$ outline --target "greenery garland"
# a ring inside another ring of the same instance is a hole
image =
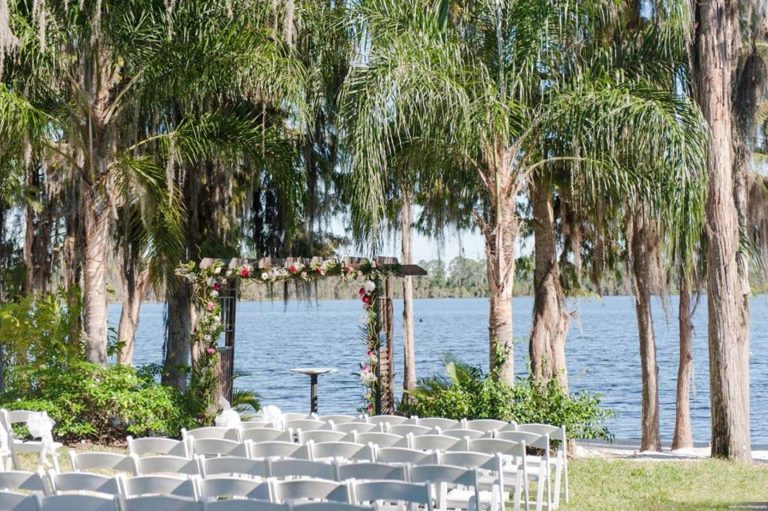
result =
[[[365,388],[363,412],[371,414],[379,411],[376,407],[380,393],[379,363],[378,359],[380,343],[379,338],[380,323],[377,306],[379,283],[387,276],[399,274],[399,264],[382,265],[364,258],[354,262],[335,259],[314,260],[307,264],[300,261],[287,262],[284,266],[262,267],[258,264],[246,264],[231,266],[221,259],[216,259],[204,267],[193,261],[181,265],[174,273],[193,284],[193,296],[198,312],[198,322],[191,340],[193,347],[199,347],[198,362],[193,369],[191,387],[200,419],[210,423],[219,411],[219,405],[215,400],[218,384],[217,370],[220,360],[217,344],[224,327],[221,320],[221,304],[219,296],[225,281],[249,281],[270,284],[288,282],[310,282],[327,277],[339,277],[345,281],[364,281],[359,292],[366,313],[363,328],[367,351],[365,362],[359,365],[361,382]]]

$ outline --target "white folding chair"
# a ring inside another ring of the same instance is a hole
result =
[[[70,494],[56,495],[40,498],[40,511],[119,511],[119,502],[116,496],[78,494]]]
[[[200,462],[198,458],[191,459],[183,457],[167,455],[160,455],[158,456],[150,456],[135,458],[136,475],[165,474],[177,475],[182,474],[188,476],[199,476],[201,473]]]
[[[437,433],[442,435],[449,436],[460,439],[467,438],[472,438],[470,439],[479,438],[485,437],[492,433],[473,429],[466,429],[462,428],[450,429],[443,430],[438,427],[436,429]]]
[[[373,431],[381,431],[378,425],[372,423],[360,422],[349,422],[347,423],[339,423],[334,425],[334,430],[343,432],[348,433],[356,432],[361,433]]]
[[[449,508],[456,509],[477,510],[480,503],[479,476],[477,469],[472,469],[456,466],[431,464],[433,465],[421,465],[410,467],[409,472],[409,481],[417,483],[428,483],[433,493],[433,500],[437,502],[441,511],[445,511]]]
[[[264,441],[266,442],[251,443],[249,447],[249,456],[254,459],[259,458],[291,458],[310,459],[309,446],[291,442],[273,441]]]
[[[203,477],[235,476],[239,477],[262,478],[267,478],[270,474],[270,462],[268,458],[254,459],[241,457],[237,457],[223,456],[225,457],[206,458],[201,460],[202,470]]]
[[[317,416],[317,419],[323,421],[327,423],[331,423],[331,422],[335,425],[357,421],[359,418],[351,415],[333,414],[335,415],[327,415]]]
[[[421,506],[425,507],[427,511],[432,511],[433,507],[428,484],[413,483],[398,481],[364,481],[350,480],[351,491],[355,504],[371,503],[378,507],[382,503],[405,503],[410,504],[410,508],[414,511]]]
[[[7,447],[10,451],[14,469],[19,470],[21,467],[18,455],[20,453],[28,452],[37,453],[39,456],[38,467],[45,468],[48,464],[48,458],[50,457],[51,466],[56,470],[59,471],[58,456],[58,450],[63,447],[61,443],[53,440],[52,436],[38,440],[26,440],[18,438],[14,435],[13,426],[17,424],[26,424],[29,420],[34,418],[42,413],[47,417],[47,413],[25,410],[12,410],[0,409],[0,416],[8,443]]]
[[[286,422],[296,420],[309,419],[313,419],[316,417],[311,414],[291,412],[283,413],[283,421]]]
[[[300,429],[303,430],[317,430],[330,429],[330,427],[325,421],[309,418],[305,419],[301,419],[291,420],[287,421],[285,425],[285,429],[291,429],[295,431]]]
[[[204,438],[200,439],[190,436],[189,439],[193,455],[208,457],[211,456],[232,456],[249,457],[249,441],[243,442],[233,440],[212,438]]]
[[[68,451],[71,462],[74,471],[88,471],[101,470],[115,472],[124,472],[133,475],[137,475],[136,461],[136,457],[130,455],[126,455],[110,452],[77,452],[71,449]]]
[[[515,490],[515,506],[519,505],[517,501],[519,490],[522,489],[525,499],[526,509],[530,504],[529,491],[529,477],[528,466],[526,462],[526,442],[516,442],[492,438],[480,438],[478,439],[464,439],[459,445],[464,444],[465,449],[455,449],[467,451],[501,455],[503,460],[503,482],[505,487],[511,485]],[[539,497],[536,509],[540,511],[543,499]],[[543,486],[539,484],[539,490],[543,498]],[[543,482],[543,474],[537,479]]]
[[[556,426],[545,424],[519,424],[516,429],[520,431],[534,433],[548,436],[550,441],[555,441],[559,443],[557,450],[554,454],[555,468],[555,483],[553,499],[553,503],[554,507],[558,507],[560,502],[561,490],[566,504],[569,499],[568,476],[568,464],[567,447],[568,441],[565,426]]]
[[[409,422],[430,428],[452,429],[461,428],[461,422],[457,420],[439,417],[429,417],[423,418],[415,416],[410,418]]]
[[[389,447],[387,448],[378,448],[374,450],[374,461],[378,463],[399,464],[407,464],[411,465],[429,463],[434,463],[435,457],[434,452],[429,452],[406,448],[398,447]]]
[[[269,482],[262,480],[234,477],[208,477],[198,481],[199,498],[206,502],[224,499],[243,499],[272,500],[272,494]]]
[[[164,437],[144,437],[135,439],[131,436],[127,436],[127,441],[129,454],[133,454],[137,456],[158,455],[168,455],[179,456],[187,458],[191,458],[187,442]]]
[[[415,436],[411,433],[407,434],[408,447],[412,449],[423,450],[448,450],[461,441],[460,439],[449,436],[433,434],[427,434]]]
[[[344,442],[338,441],[336,442],[323,442],[317,443],[311,442],[307,445],[309,449],[310,459],[315,460],[344,460],[367,461],[373,461],[374,454],[373,448],[370,444],[366,444],[351,442]]]
[[[375,416],[369,416],[365,417],[365,421],[374,424],[378,426],[383,426],[388,424],[392,425],[397,424],[402,424],[408,422],[408,418],[402,416],[390,415],[377,415]]]
[[[304,444],[310,441],[317,443],[322,442],[340,441],[348,435],[342,431],[324,430],[311,430],[305,431],[298,429],[297,434],[299,443]]]
[[[138,496],[157,495],[168,495],[193,499],[197,499],[198,495],[194,480],[182,476],[156,475],[142,475],[144,476],[126,477],[120,478],[121,493],[123,497],[130,498]]]
[[[70,493],[95,493],[116,496],[121,494],[120,484],[117,477],[87,472],[71,472],[59,473],[52,470],[49,474],[53,494],[60,495]]]
[[[148,496],[142,496],[127,498],[123,499],[120,507],[122,511],[203,511],[203,503],[189,498],[167,495],[152,495]]]
[[[333,480],[337,480],[337,468],[334,464],[318,461],[294,459],[272,460],[269,465],[270,473],[270,477],[281,479],[302,477],[307,478]]]
[[[385,432],[401,436],[406,436],[410,434],[418,436],[419,435],[434,433],[433,428],[428,427],[415,424],[387,424],[385,427]]]
[[[46,484],[44,479],[40,472],[12,471],[0,471],[0,490],[7,491],[16,491],[21,490],[27,492],[32,492],[44,495],[49,493],[49,489]]]
[[[279,441],[292,442],[295,437],[293,430],[287,430],[265,427],[258,428],[254,428],[242,429],[240,434],[243,441],[249,440],[255,443],[267,441]]]
[[[0,470],[14,470],[14,464],[11,449],[12,436],[4,424],[4,421],[0,419]]]
[[[503,460],[501,454],[489,454],[477,452],[459,451],[438,451],[436,455],[437,464],[444,466],[454,466],[478,471],[478,509],[488,508],[492,511],[503,511],[508,494],[504,484]],[[519,511],[520,507],[522,489],[518,486],[513,497],[514,510]]]
[[[304,502],[296,503],[290,506],[291,511],[372,511],[371,507],[339,502],[310,501],[312,502]]]
[[[39,511],[39,496],[19,492],[9,491],[0,491],[0,510],[5,511]]]
[[[385,463],[367,462],[358,463],[340,464],[337,467],[337,480],[342,482],[350,479],[365,480],[389,480],[408,481],[406,465],[394,465]]]
[[[317,479],[301,479],[285,480],[281,481],[272,479],[270,481],[273,491],[273,501],[293,503],[294,501],[311,500],[316,500],[340,502],[349,502],[349,495],[347,485],[336,481]]]
[[[408,447],[408,439],[403,435],[398,435],[390,433],[378,432],[366,432],[364,433],[352,432],[351,435],[353,442],[364,444],[372,444],[381,448],[388,447]]]
[[[490,432],[496,430],[503,430],[514,423],[493,419],[477,419],[471,420],[463,419],[461,428],[466,429],[472,429],[485,432]]]
[[[287,504],[274,503],[266,500],[248,499],[231,499],[227,500],[219,500],[204,503],[204,511],[290,511],[291,507]]]
[[[240,428],[214,427],[204,427],[187,430],[183,427],[181,431],[183,441],[189,438],[202,439],[224,439],[238,442],[241,441],[240,432]]]

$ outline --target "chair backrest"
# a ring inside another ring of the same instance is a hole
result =
[[[352,432],[352,438],[355,443],[372,444],[382,448],[387,447],[407,447],[407,438],[403,435],[398,435],[390,433],[376,432],[370,432],[362,433]]]
[[[286,430],[268,427],[261,427],[259,428],[255,428],[243,429],[241,432],[241,437],[243,441],[249,440],[254,442],[275,441],[281,441],[292,442],[294,435],[292,430]]]
[[[124,499],[121,506],[121,511],[204,511],[203,503],[190,498],[168,495],[152,495],[148,496],[131,497]]]
[[[469,429],[474,429],[480,431],[488,432],[496,430],[502,430],[510,425],[511,423],[504,421],[493,419],[476,419],[472,420],[466,420],[462,421],[462,428]]]
[[[290,502],[296,500],[304,500],[308,499],[317,500],[324,500],[338,502],[347,502],[349,498],[347,485],[335,481],[318,479],[296,479],[292,480],[271,480],[274,491],[273,500],[280,502]]]
[[[418,417],[412,417],[409,422],[430,428],[452,429],[461,428],[461,422],[457,420],[439,417],[428,417],[424,418]]]
[[[48,492],[45,482],[40,473],[36,472],[14,471],[0,471],[0,490],[10,491],[21,490],[43,494]]]
[[[330,429],[330,427],[325,421],[314,419],[309,418],[305,419],[301,419],[291,420],[287,421],[285,425],[285,429],[302,430],[315,430]]]
[[[334,441],[332,442],[308,443],[310,455],[313,460],[332,459],[342,459],[364,461],[373,461],[374,454],[372,446],[367,444],[351,442]]]
[[[357,417],[350,415],[346,415],[336,414],[334,415],[328,415],[318,416],[317,419],[324,421],[327,423],[333,422],[335,425],[357,421],[358,419]]]
[[[478,438],[485,437],[491,433],[488,432],[472,429],[459,428],[442,430],[437,427],[438,434],[449,436],[461,439],[466,438]]]
[[[116,472],[125,472],[134,475],[137,473],[136,462],[137,457],[110,452],[77,452],[73,450],[69,450],[69,454],[72,466],[74,471],[82,471],[105,470]]]
[[[183,457],[167,455],[161,455],[157,456],[148,456],[135,459],[137,475],[160,474],[182,474],[192,476],[201,474],[200,461],[196,458],[190,459]]]
[[[420,450],[448,450],[461,441],[460,439],[449,436],[433,434],[421,435],[416,436],[412,434],[408,434],[408,443],[410,448]]]
[[[73,494],[67,494],[50,496],[40,499],[41,504],[40,507],[41,511],[119,511],[118,497],[112,496],[93,495],[83,494]]]
[[[181,433],[184,440],[189,438],[200,439],[223,439],[236,441],[240,442],[240,430],[237,428],[215,427],[202,427],[189,430],[182,428]]]
[[[227,500],[221,500],[208,502],[204,503],[204,507],[205,511],[290,511],[291,508],[288,504],[274,503],[267,500],[247,499],[231,499]]]
[[[266,459],[253,459],[242,457],[235,457],[225,456],[223,457],[208,458],[201,460],[202,470],[203,477],[218,476],[243,476],[263,478],[269,477],[270,471],[269,461]]]
[[[7,410],[3,409],[2,411],[4,426],[7,428],[15,424],[22,423],[26,423],[30,418],[41,412],[26,410]]]
[[[405,436],[409,434],[418,435],[434,433],[433,428],[428,427],[415,424],[386,424],[386,432],[392,434],[401,436]]]
[[[193,480],[185,477],[162,475],[145,475],[127,478],[122,478],[121,483],[123,490],[123,495],[127,497],[150,495],[169,495],[189,498],[193,499],[197,499],[197,491]]]
[[[198,481],[199,494],[201,499],[207,501],[216,500],[224,498],[244,498],[262,500],[272,500],[272,495],[269,482],[262,480],[234,477],[208,477]]]
[[[420,464],[434,462],[435,456],[434,452],[430,452],[400,447],[383,448],[375,449],[374,453],[376,462],[380,463],[401,464]]]
[[[310,419],[314,419],[315,417],[313,415],[304,413],[286,412],[283,415],[283,421],[286,422],[295,420]]]
[[[408,418],[402,416],[390,415],[377,415],[375,416],[370,416],[366,417],[366,422],[378,425],[393,424],[402,424],[408,422]]]
[[[293,511],[371,511],[371,507],[346,503],[336,502],[310,501],[312,502],[302,502],[294,504],[289,508]]]
[[[7,511],[38,511],[39,507],[39,496],[35,495],[30,495],[25,493],[9,491],[0,491],[0,510]]]
[[[406,465],[393,465],[384,463],[368,462],[344,464],[338,465],[338,481],[345,481],[350,479],[365,480],[392,480],[407,481],[407,475]]]
[[[285,458],[293,457],[307,459],[309,458],[309,450],[308,446],[297,444],[292,442],[276,441],[267,441],[263,442],[251,443],[250,448],[250,457],[255,458],[268,458],[272,457]]]
[[[489,454],[500,454],[506,456],[511,456],[524,457],[526,453],[526,446],[524,442],[515,442],[507,440],[491,438],[467,439],[459,443],[465,443],[466,449],[460,449],[462,450],[478,452]]]
[[[403,482],[401,481],[352,481],[352,491],[356,503],[375,502],[383,500],[389,502],[404,502],[426,506],[427,511],[432,511],[432,502],[428,484]]]
[[[187,442],[164,437],[149,437],[135,438],[128,436],[127,439],[129,453],[139,456],[154,455],[171,455],[189,458],[190,454]]]
[[[248,441],[245,443],[233,440],[213,438],[205,438],[199,439],[191,435],[191,447],[193,455],[208,456],[232,456],[249,457]]]
[[[91,492],[102,493],[108,495],[119,495],[121,492],[120,483],[116,477],[86,472],[72,472],[58,473],[52,470],[49,474],[53,492],[56,494]]]
[[[566,431],[564,426],[559,427],[547,424],[517,424],[517,430],[519,431],[535,433],[542,435],[548,435],[551,441],[552,440],[558,441],[564,444],[567,440]]]
[[[334,425],[334,430],[349,433],[356,431],[360,433],[372,431],[379,430],[379,426],[377,424],[364,422],[358,422],[354,421],[356,422],[340,423]]]
[[[312,430],[304,431],[300,429],[297,431],[299,443],[305,444],[309,441],[313,441],[317,443],[322,442],[339,441],[348,435],[345,432],[328,430]]]
[[[524,442],[528,447],[532,447],[548,451],[549,447],[549,437],[546,433],[544,435],[537,433],[522,431],[499,431],[494,434],[494,438],[495,438],[517,442]]]
[[[475,452],[461,451],[448,451],[444,452],[437,452],[436,455],[437,464],[444,465],[457,466],[469,469],[479,468],[489,470],[497,468],[498,457],[491,454]]]
[[[432,464],[428,465],[421,465],[410,467],[409,472],[409,482],[423,483],[427,482],[436,483],[447,483],[451,485],[464,486],[476,489],[478,482],[478,477],[476,469],[468,469],[464,467],[447,465]]]
[[[337,476],[337,467],[333,464],[318,461],[291,459],[273,460],[270,464],[270,476],[278,478],[297,477],[303,477],[319,479],[336,480]]]

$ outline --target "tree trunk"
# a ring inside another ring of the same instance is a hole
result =
[[[532,329],[529,344],[529,350],[532,380],[538,386],[546,386],[553,378],[563,390],[567,390],[568,385],[565,355],[565,344],[568,328],[568,315],[565,309],[564,293],[560,281],[557,249],[554,228],[554,216],[550,183],[538,175],[531,191],[534,218],[533,227],[535,240],[534,300]]]
[[[511,191],[497,195],[497,207],[490,223],[483,225],[489,290],[489,346],[490,368],[494,375],[501,381],[514,385],[514,339],[512,305],[515,265],[515,243],[518,230],[518,220],[515,213],[516,193]]]
[[[661,451],[661,443],[659,431],[658,368],[656,360],[656,350],[651,308],[652,262],[654,257],[653,236],[652,228],[642,213],[636,213],[632,221],[631,258],[634,286],[636,311],[639,334],[642,382],[642,426],[641,451]]]
[[[145,270],[141,272],[137,276],[131,272],[129,272],[133,275],[127,276],[124,288],[124,296],[118,330],[118,341],[124,343],[124,345],[117,355],[117,364],[131,365],[133,362],[133,358],[135,335],[139,320],[139,313],[149,279],[149,272]]]
[[[109,211],[104,205],[98,206],[87,200],[89,206],[85,212],[85,229],[86,237],[84,279],[85,321],[86,349],[86,361],[97,364],[107,364],[107,307],[106,284],[109,248]]]
[[[193,307],[190,283],[180,282],[166,291],[167,312],[167,332],[162,383],[176,388],[183,391],[187,388],[187,377],[189,373],[192,326],[192,311]]]
[[[680,270],[679,283],[679,362],[676,393],[676,405],[675,426],[672,444],[672,449],[693,448],[693,440],[690,413],[690,386],[693,373],[693,362],[692,339],[693,332],[691,302],[691,297],[688,279],[682,266]]]
[[[739,221],[734,192],[734,156],[732,143],[733,127],[731,98],[733,83],[732,72],[735,62],[734,34],[740,30],[739,21],[733,10],[737,8],[736,4],[725,0],[699,0],[696,4],[696,33],[693,51],[694,89],[702,113],[710,128],[710,147],[708,153],[708,193],[706,205],[707,253],[708,333],[712,436],[711,445],[712,456],[747,460],[751,458],[749,390],[749,316],[748,299],[750,291],[739,269]]]
[[[414,335],[413,298],[413,282],[412,277],[406,275],[403,279],[403,312],[404,372],[403,387],[406,392],[412,391],[416,385],[416,365]],[[404,199],[401,215],[401,255],[403,264],[412,264],[412,196],[406,192]]]

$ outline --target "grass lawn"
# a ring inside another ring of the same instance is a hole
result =
[[[569,462],[570,492],[570,504],[561,506],[564,511],[587,510],[678,510],[736,509],[738,504],[762,502],[766,506],[752,509],[768,509],[768,466],[715,460],[666,462],[588,459],[577,459]]]

